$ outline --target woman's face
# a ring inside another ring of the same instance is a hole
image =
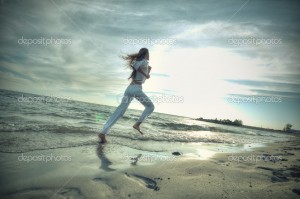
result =
[[[145,55],[145,59],[149,60],[149,52]]]

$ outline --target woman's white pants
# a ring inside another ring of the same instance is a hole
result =
[[[103,127],[100,133],[107,134],[109,130],[115,123],[125,112],[133,99],[137,99],[140,103],[142,103],[145,108],[143,112],[138,120],[138,122],[143,122],[154,110],[154,106],[152,102],[148,96],[143,92],[142,87],[141,85],[135,84],[130,84],[125,91],[124,95],[120,104],[115,111],[110,117]]]

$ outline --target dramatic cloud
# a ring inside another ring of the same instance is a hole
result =
[[[125,53],[135,52],[141,47],[147,46],[150,50],[150,64],[154,66],[151,82],[144,87],[151,93],[183,95],[189,107],[177,109],[169,105],[166,109],[158,107],[162,112],[177,110],[174,114],[179,114],[185,109],[184,115],[195,115],[200,111],[193,108],[202,101],[204,110],[213,99],[223,99],[229,95],[278,95],[298,103],[286,108],[291,110],[299,106],[300,96],[299,86],[300,68],[300,51],[299,1],[244,0],[206,1],[193,0],[185,1],[178,0],[156,1],[83,1],[77,0],[67,1],[49,0],[45,1],[33,0],[1,0],[0,5],[0,23],[1,27],[0,44],[0,79],[1,88],[43,94],[68,95],[80,100],[116,105],[115,95],[122,93],[128,82],[129,70],[124,70],[125,64],[119,57]],[[160,41],[164,40],[173,41],[172,45],[145,43],[146,39]],[[221,107],[229,111],[222,102],[213,101]],[[185,88],[197,87],[198,93]],[[41,44],[24,44],[33,40]],[[208,109],[204,113],[217,114]],[[141,43],[133,45],[133,41]]]

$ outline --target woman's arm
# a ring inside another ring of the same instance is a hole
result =
[[[151,66],[148,66],[148,75],[149,75],[152,68]]]
[[[150,71],[148,71],[148,74],[145,74],[141,68],[139,67],[137,71],[141,73],[148,79],[150,78],[150,74],[149,76]]]

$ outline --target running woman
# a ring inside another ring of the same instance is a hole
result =
[[[129,66],[133,71],[128,79],[132,81],[131,82],[126,89],[123,97],[121,103],[107,121],[98,135],[100,139],[100,143],[107,143],[106,136],[109,130],[125,112],[133,99],[137,99],[145,108],[138,120],[132,127],[142,134],[144,133],[140,130],[140,126],[144,121],[154,110],[154,106],[152,102],[148,96],[144,93],[142,89],[142,85],[145,81],[145,80],[150,78],[150,74],[151,68],[148,64],[149,58],[149,52],[147,48],[141,48],[138,53],[132,54],[127,55],[122,57],[125,61],[127,61]]]

